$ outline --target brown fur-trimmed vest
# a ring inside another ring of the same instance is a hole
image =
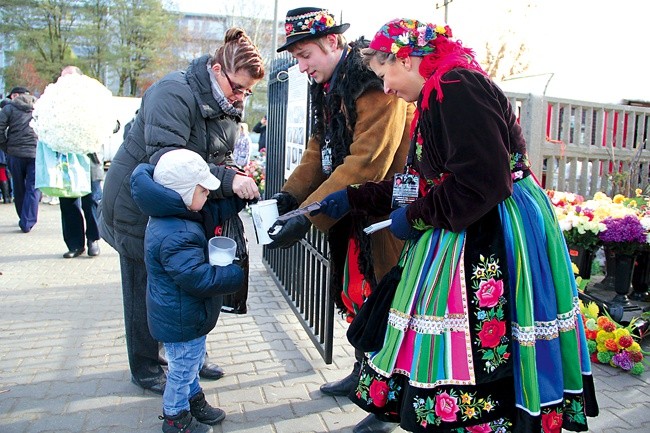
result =
[[[349,185],[386,179],[403,170],[409,146],[409,129],[414,110],[413,104],[409,104],[393,95],[384,95],[382,82],[361,61],[360,50],[368,45],[366,41],[358,40],[349,45],[350,51],[337,70],[334,82],[326,96],[323,84],[314,84],[311,89],[315,127],[299,165],[281,189],[291,194],[303,205],[322,200],[327,194],[343,189]],[[323,215],[309,217],[316,227],[328,233],[331,258],[331,291],[340,310],[344,309],[340,296],[342,288],[342,273],[350,234],[354,233],[360,248],[359,267],[371,288],[397,262],[402,245],[388,230],[382,230],[370,236],[365,235],[361,229],[377,220],[347,216],[337,221]],[[321,148],[324,143],[326,112],[330,121],[328,131],[331,139],[333,171],[329,176],[323,175],[321,164]]]

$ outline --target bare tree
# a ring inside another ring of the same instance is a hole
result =
[[[496,33],[494,38],[485,43],[485,55],[481,63],[484,68],[491,78],[500,81],[525,72],[529,67],[527,48],[521,37],[526,33],[524,30],[530,14],[534,7],[531,1],[523,2],[512,0],[504,12],[498,27],[505,30],[501,33]]]
[[[520,43],[518,49],[511,49],[507,42],[501,42],[501,45],[494,47],[488,42],[486,45],[486,52],[485,57],[482,63],[485,70],[491,78],[501,81],[505,79],[525,72],[529,66],[526,57],[526,47],[524,43]]]

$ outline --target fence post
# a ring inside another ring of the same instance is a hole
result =
[[[529,94],[527,99],[522,102],[522,108],[521,123],[523,132],[527,145],[527,149],[532,171],[539,180],[543,183],[544,173],[544,163],[543,150],[546,139],[544,120],[546,116],[544,98],[542,97]]]

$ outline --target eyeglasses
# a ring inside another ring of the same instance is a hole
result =
[[[242,94],[245,96],[243,97],[248,97],[252,95],[254,93],[250,90],[244,88],[244,86],[234,83],[231,81],[227,73],[222,69],[223,74],[227,80],[231,89],[234,94]]]

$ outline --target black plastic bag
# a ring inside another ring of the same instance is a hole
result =
[[[403,268],[399,265],[396,265],[384,276],[366,300],[353,320],[348,329],[346,334],[349,341],[355,348],[364,352],[374,352],[379,350],[383,347],[385,335],[387,329],[388,319],[391,304],[401,277]]]
[[[235,264],[239,265],[243,270],[244,276],[244,282],[241,288],[237,292],[223,296],[223,304],[221,311],[226,313],[243,314],[247,313],[247,306],[249,271],[249,261],[248,242],[245,235],[243,222],[237,214],[223,222],[221,235],[228,237],[236,241],[237,246]]]

